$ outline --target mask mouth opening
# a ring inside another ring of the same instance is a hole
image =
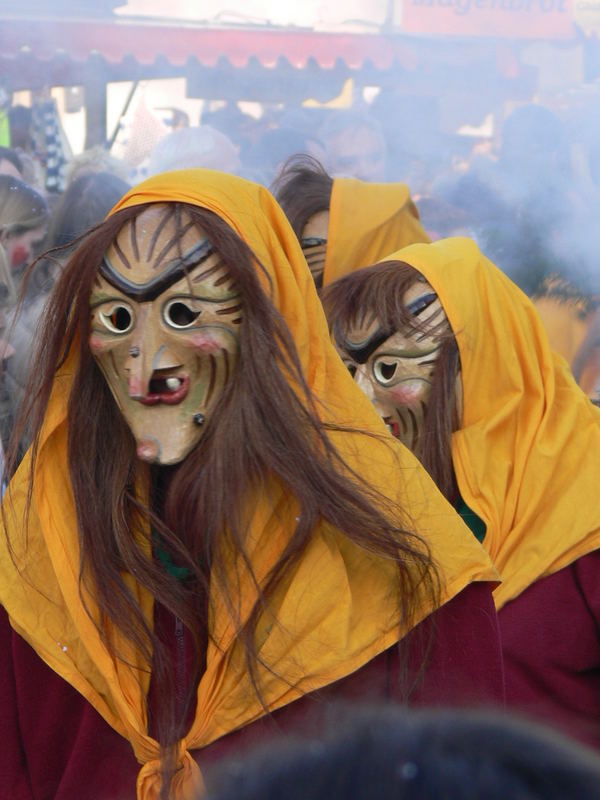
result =
[[[390,433],[396,438],[400,438],[400,427],[398,421],[389,416],[387,416],[382,418],[387,427]]]
[[[180,403],[188,396],[190,385],[190,381],[189,376],[171,369],[166,370],[155,370],[152,374],[149,382],[148,393],[144,396],[139,398],[139,402],[145,405],[156,405],[160,404],[171,405],[175,405]]]

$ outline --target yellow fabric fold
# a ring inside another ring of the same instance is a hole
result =
[[[459,488],[465,503],[482,518],[488,528],[484,542],[503,580],[494,592],[498,608],[514,598],[535,581],[557,571],[600,546],[600,507],[597,497],[600,468],[600,413],[577,385],[564,359],[551,349],[541,318],[529,299],[467,239],[455,238],[424,245],[414,245],[390,255],[386,260],[403,260],[423,274],[438,294],[454,331],[460,352],[464,401],[461,429],[452,436],[452,456]]]
[[[405,524],[427,538],[440,572],[444,603],[473,581],[497,581],[497,574],[484,550],[475,541],[413,456],[392,438],[367,399],[356,386],[329,341],[326,322],[298,242],[276,202],[264,188],[241,179],[208,170],[192,170],[158,175],[130,191],[115,209],[150,202],[185,202],[213,210],[247,242],[273,282],[273,300],[291,330],[305,374],[327,421],[380,434],[380,439],[342,431],[330,435],[347,465],[406,510]],[[27,542],[22,533],[31,455],[27,456],[11,484],[5,500],[16,567],[0,536],[0,597],[14,626],[46,663],[85,696],[111,726],[129,740],[142,769],[137,783],[138,800],[154,800],[160,787],[157,741],[148,736],[145,703],[150,675],[116,629],[113,638],[124,660],[111,658],[79,597],[77,522],[67,463],[66,410],[77,356],[74,349],[57,375],[34,469],[35,489]],[[258,676],[266,703],[271,711],[353,672],[398,640],[402,623],[395,598],[394,565],[348,542],[341,533],[322,523],[316,530],[299,563],[279,588],[257,630],[258,653],[269,668],[260,667]],[[233,620],[213,578],[211,633],[206,668],[198,687],[196,716],[180,748],[179,770],[173,789],[174,798],[191,798],[202,780],[189,752],[257,719],[265,713],[253,689]],[[261,580],[276,561],[294,527],[297,510],[282,486],[274,485],[247,505],[248,551],[256,574]],[[242,618],[248,618],[254,592],[240,565],[242,577]],[[148,619],[152,620],[152,598],[130,577],[130,584]],[[416,623],[434,610],[424,601],[419,608]],[[94,615],[94,600],[86,595],[87,606]]]
[[[351,178],[336,178],[333,182],[329,212],[328,239],[323,279],[324,287],[355,269],[373,264],[389,253],[411,244],[429,242],[430,239],[421,224],[417,208],[411,198],[409,187],[402,183],[371,183]]]

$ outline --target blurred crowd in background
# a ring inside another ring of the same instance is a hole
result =
[[[370,102],[346,108],[271,108],[258,118],[245,113],[238,104],[227,103],[214,110],[207,106],[197,121],[183,110],[171,108],[165,125],[144,108],[120,133],[116,146],[96,147],[73,156],[53,97],[36,98],[30,107],[6,101],[9,132],[0,151],[0,208],[1,324],[7,328],[20,291],[23,272],[34,257],[47,250],[66,245],[102,219],[129,185],[158,172],[193,167],[205,167],[230,172],[271,187],[288,158],[304,152],[319,161],[331,176],[355,177],[364,181],[407,183],[418,207],[423,225],[432,239],[456,235],[469,235],[535,302],[547,326],[551,343],[567,358],[582,388],[597,400],[600,389],[600,273],[595,219],[600,211],[600,141],[594,133],[600,123],[600,108],[592,102],[557,111],[536,103],[522,104],[509,113],[493,137],[442,133],[434,108],[424,103],[411,105],[391,91],[382,91]],[[6,438],[27,367],[29,344],[47,292],[68,251],[62,250],[41,261],[24,294],[25,310],[8,342],[1,345],[6,371],[1,391],[2,440]]]

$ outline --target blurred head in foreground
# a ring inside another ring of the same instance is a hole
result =
[[[330,726],[334,733],[321,740],[296,740],[273,746],[242,761],[231,762],[214,777],[215,788],[209,800],[348,800],[483,800],[563,800],[567,797],[589,800],[597,798],[600,779],[600,760],[595,753],[539,726],[483,712],[429,710],[416,712],[388,708],[362,713],[353,719],[338,721]]]

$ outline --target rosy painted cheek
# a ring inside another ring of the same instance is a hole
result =
[[[223,344],[218,339],[206,334],[195,334],[188,339],[193,347],[201,351],[202,353],[209,354],[217,351],[223,349]]]
[[[406,383],[396,388],[392,389],[389,393],[396,403],[400,405],[413,405],[421,401],[424,397],[426,393],[425,388],[421,382],[416,382],[414,383]]]
[[[102,337],[92,334],[89,339],[89,343],[90,349],[93,355],[97,357],[102,355],[111,349],[112,344],[108,341]]]

